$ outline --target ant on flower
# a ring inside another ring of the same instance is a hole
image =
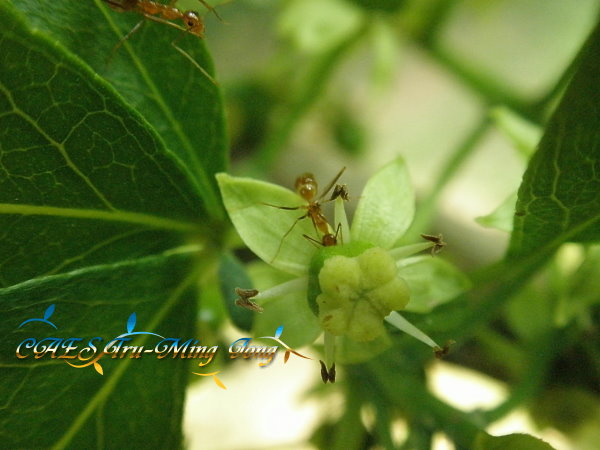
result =
[[[317,197],[318,193],[318,184],[315,176],[311,173],[305,173],[299,176],[295,182],[295,188],[296,192],[302,199],[306,201],[306,204],[294,207],[275,205],[267,203],[263,203],[264,205],[285,210],[294,210],[303,209],[307,212],[296,219],[288,230],[282,237],[278,248],[272,260],[276,259],[286,238],[292,231],[297,223],[306,218],[310,218],[317,234],[321,234],[324,240],[326,236],[333,237],[331,227],[323,213],[322,204],[340,198],[346,201],[349,199],[348,191],[345,185],[336,184],[347,167],[343,167],[328,185],[321,195]],[[332,189],[333,187],[333,191],[329,199],[323,200]],[[325,245],[324,241],[320,242],[315,242]],[[334,239],[337,239],[337,231]]]

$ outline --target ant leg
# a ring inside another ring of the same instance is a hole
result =
[[[224,23],[223,19],[220,17],[215,8],[210,5],[204,0],[198,0],[201,4],[216,16],[220,22]]]
[[[183,56],[187,59],[215,86],[219,86],[218,82],[202,67],[201,67],[199,63],[192,58],[191,55],[175,44],[179,39],[184,35],[182,34],[177,38],[170,44]]]
[[[263,205],[273,207],[278,209],[289,210],[297,210],[302,208],[302,206],[294,207],[288,207],[276,205],[271,204],[262,202]]]
[[[341,235],[341,222],[339,222],[337,228],[336,226],[336,231],[334,236],[336,241],[337,241],[338,235],[340,236],[340,240],[342,245],[343,245],[343,235]]]
[[[106,66],[108,66],[112,60],[116,52],[124,43],[127,40],[136,32],[139,30],[144,23],[144,20],[141,20],[114,46],[106,62]]]
[[[308,213],[296,219],[292,225],[288,230],[283,236],[280,241],[279,245],[275,254],[271,261],[271,264],[276,259],[282,247],[283,243],[285,239],[292,231],[296,225],[299,221],[308,217]]]
[[[303,234],[303,237],[316,247],[319,248],[322,246],[322,243],[306,234]]]

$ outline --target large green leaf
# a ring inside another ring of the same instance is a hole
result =
[[[202,67],[212,73],[212,62],[201,39],[187,33],[183,34],[166,25],[148,21],[112,55],[115,46],[143,17],[135,12],[119,12],[111,9],[101,0],[74,1],[70,0],[54,0],[50,3],[36,0],[11,0],[15,7],[25,14],[28,24],[60,42],[109,81],[126,100],[142,114],[167,143],[169,149],[178,155],[192,173],[194,182],[201,193],[207,213],[217,218],[224,217],[218,196],[213,174],[226,169],[226,141],[221,99],[218,89],[195,67],[169,44],[174,40]]]
[[[109,340],[128,332],[129,318],[133,312],[137,315],[134,331],[153,332],[168,338],[193,339],[195,304],[191,288],[197,275],[189,271],[191,258],[189,254],[180,253],[169,256],[163,255],[111,265],[98,266],[29,281],[0,290],[0,307],[2,339],[0,343],[0,365],[3,377],[0,386],[0,434],[3,448],[178,448],[181,443],[181,418],[186,381],[193,368],[187,360],[168,358],[161,360],[152,355],[144,355],[139,359],[115,359],[105,356],[98,360],[103,372],[101,376],[91,365],[84,368],[74,368],[66,364],[64,359],[51,359],[49,354],[36,361],[32,350],[21,350],[26,359],[18,359],[15,352],[20,342],[28,338],[83,338],[78,348],[85,347],[89,339],[97,336],[103,338],[102,344],[96,342],[97,348],[103,348]],[[153,336],[142,335],[141,339],[131,343],[152,349],[160,340]],[[19,325],[30,318],[41,318],[47,315],[57,329],[39,321]],[[73,364],[80,365],[82,361],[72,360]]]
[[[600,240],[600,25],[592,34],[579,58],[578,67],[558,107],[549,122],[539,146],[528,167],[519,191],[512,237],[509,250],[509,257],[516,258],[548,254],[563,242],[591,242]]]
[[[9,3],[3,2],[0,6],[0,172],[0,285],[7,286],[33,277],[68,271],[74,268],[155,253],[178,244],[184,234],[198,232],[197,218],[202,208],[197,189],[177,157],[164,148],[162,141],[139,115],[124,105],[114,90],[75,59],[37,33],[31,33],[13,13]]]

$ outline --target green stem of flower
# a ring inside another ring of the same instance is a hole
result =
[[[332,366],[335,361],[335,346],[336,336],[326,331],[324,333],[325,362],[328,369]]]
[[[298,94],[289,112],[284,116],[263,146],[259,149],[254,162],[256,167],[264,173],[265,168],[271,167],[280,150],[286,146],[295,128],[315,102],[322,97],[322,93],[336,69],[340,66],[340,62],[355,43],[359,42],[365,34],[366,23],[363,28],[351,34],[340,44],[327,53],[320,59],[316,63],[308,74],[304,85],[298,90]]]
[[[389,253],[399,264],[401,259],[420,253],[426,250],[430,249],[435,245],[431,242],[425,242],[421,243],[413,244],[395,248],[389,251]]]
[[[259,294],[252,298],[257,301],[262,307],[277,297],[295,292],[306,290],[308,282],[307,277],[300,277],[295,279],[285,282],[263,291],[260,291]]]

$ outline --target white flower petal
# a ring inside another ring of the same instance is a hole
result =
[[[276,268],[292,274],[302,275],[307,272],[310,259],[317,249],[301,235],[306,234],[314,237],[315,233],[310,217],[297,222],[292,231],[281,241],[297,219],[305,214],[306,209],[285,210],[265,205],[267,203],[280,206],[293,207],[307,204],[304,200],[294,192],[277,185],[249,178],[233,177],[222,172],[216,175],[225,207],[234,226],[247,247],[264,261]]]

